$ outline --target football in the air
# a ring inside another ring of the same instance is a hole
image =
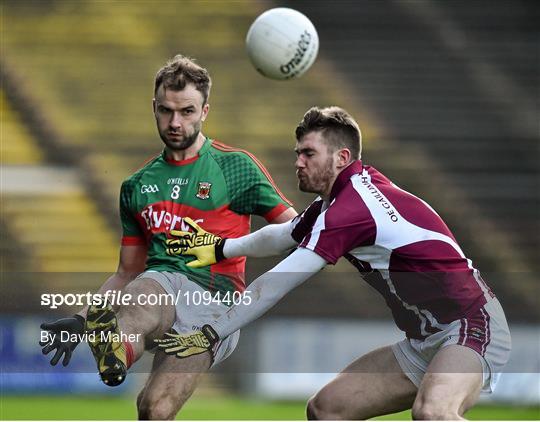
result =
[[[263,75],[269,78],[280,80],[297,78],[304,74],[311,66],[317,57],[319,42],[317,31],[311,21],[304,14],[289,8],[275,8],[264,12],[255,20],[248,31],[246,39],[247,53],[254,67]]]

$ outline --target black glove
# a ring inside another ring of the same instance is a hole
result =
[[[42,353],[46,355],[56,348],[56,352],[50,362],[51,366],[55,366],[64,354],[64,357],[62,362],[63,366],[67,366],[71,358],[73,350],[76,348],[80,341],[81,336],[84,332],[84,327],[85,319],[79,315],[74,315],[73,317],[63,318],[51,323],[44,323],[39,327],[43,330],[46,330],[55,337],[49,342],[44,342],[40,341],[39,343],[42,348]],[[70,335],[68,341],[61,341],[61,331],[68,332]],[[76,334],[76,341],[72,341],[72,334]]]

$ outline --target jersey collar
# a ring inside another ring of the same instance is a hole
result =
[[[194,162],[201,156],[209,150],[212,141],[207,137],[205,137],[205,140],[202,146],[198,152],[195,156],[188,159],[182,160],[175,160],[167,156],[164,149],[162,153],[162,158],[169,164],[176,166],[182,166],[190,164]]]
[[[361,160],[355,160],[339,174],[334,183],[332,187],[330,197],[330,201],[332,201],[346,185],[352,176],[362,172],[363,165]]]

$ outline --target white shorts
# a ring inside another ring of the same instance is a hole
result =
[[[177,333],[190,333],[200,329],[205,324],[211,323],[217,317],[228,309],[226,305],[214,302],[208,303],[202,303],[199,299],[205,290],[197,284],[189,280],[185,275],[181,273],[150,271],[146,271],[136,278],[149,278],[159,283],[168,294],[173,298],[178,298],[175,306],[176,312],[175,320],[172,327]],[[214,346],[213,353],[214,359],[212,365],[213,366],[226,359],[235,349],[239,339],[240,329],[226,338],[221,340]]]
[[[418,388],[430,362],[438,351],[446,346],[459,344],[470,348],[475,351],[481,362],[483,373],[483,381],[482,392],[492,393],[499,379],[503,368],[509,358],[511,347],[511,340],[509,330],[503,310],[498,300],[494,298],[487,303],[472,316],[451,322],[443,331],[431,335],[423,340],[413,339],[406,339],[391,346],[401,369]]]

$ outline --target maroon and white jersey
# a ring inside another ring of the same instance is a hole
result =
[[[329,204],[318,198],[300,215],[293,220],[292,236],[300,247],[312,250],[331,264],[335,264],[340,257],[346,257],[363,275],[364,279],[384,297],[397,325],[410,338],[422,339],[445,328],[450,322],[472,315],[490,299],[494,296],[470,261],[466,258],[451,232],[441,218],[426,202],[394,185],[390,180],[372,167],[362,165],[362,161],[356,161],[340,173],[332,188]]]

